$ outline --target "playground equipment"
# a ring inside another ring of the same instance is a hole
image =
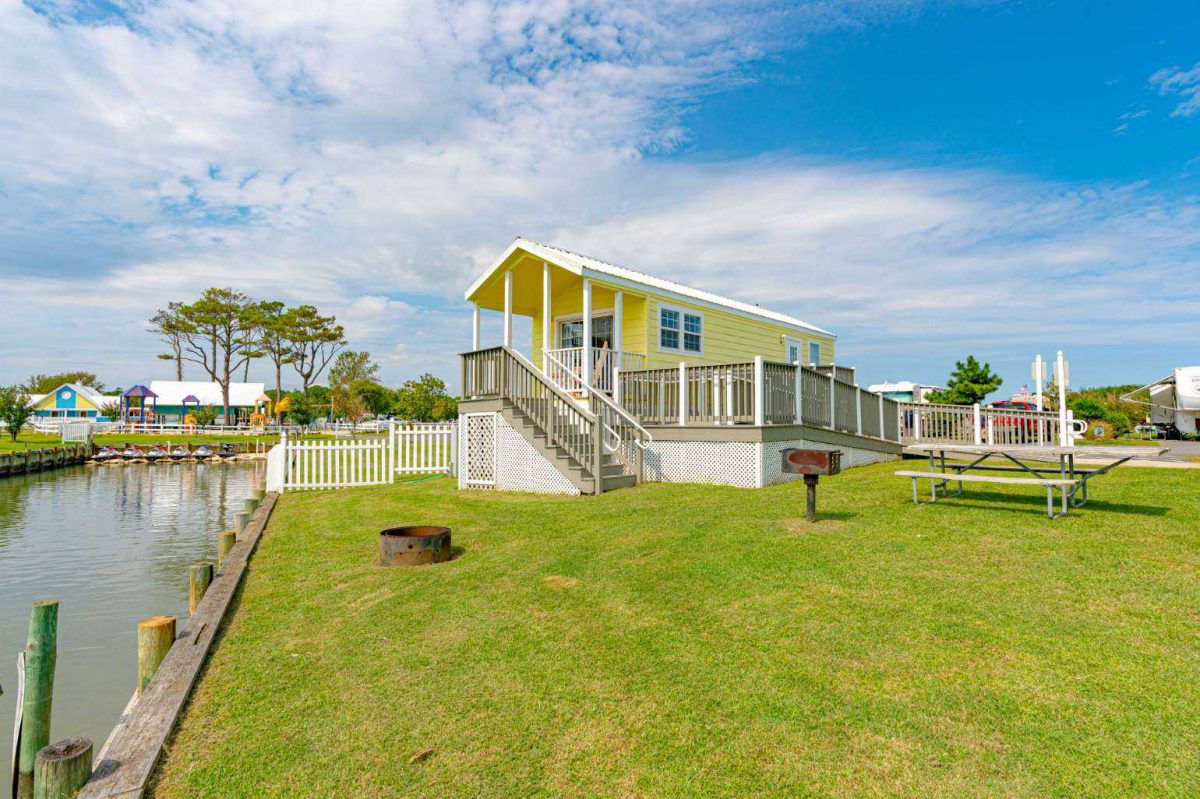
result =
[[[155,411],[157,395],[147,387],[139,384],[134,386],[122,393],[121,398],[121,411],[122,421],[133,424],[155,424],[157,415]],[[154,400],[148,404],[147,400]]]
[[[265,393],[256,398],[254,411],[249,418],[249,423],[251,426],[260,427],[270,423],[270,418],[272,414],[272,399]]]

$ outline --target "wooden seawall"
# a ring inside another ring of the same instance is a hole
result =
[[[84,444],[50,448],[0,453],[0,477],[39,471],[84,463],[91,456],[92,448]]]

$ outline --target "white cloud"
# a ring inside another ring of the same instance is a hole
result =
[[[470,335],[460,289],[517,234],[538,238],[792,312],[839,332],[848,355],[962,352],[929,330],[953,330],[964,342],[1004,334],[1013,346],[1049,327],[1064,343],[1195,332],[1185,305],[1197,296],[1185,274],[1197,245],[1195,213],[1139,187],[1056,186],[994,173],[809,162],[788,154],[721,164],[655,157],[687,141],[680,111],[711,90],[747,79],[747,65],[814,32],[869,23],[928,5],[907,0],[799,4],[782,13],[748,2],[557,0],[538,2],[291,3],[163,0],[96,23],[75,24],[79,8],[65,7],[54,24],[22,4],[0,4],[0,244],[0,271],[17,302],[0,330],[0,379],[67,366],[95,366],[112,382],[150,379],[156,347],[142,327],[155,308],[211,285],[234,285],[254,295],[316,304],[345,321],[357,348],[372,349],[393,381],[428,370],[450,378]],[[1159,81],[1167,91],[1191,90],[1173,74]],[[1174,293],[1129,291],[1130,286],[1178,286]]]
[[[1190,117],[1200,111],[1200,61],[1190,69],[1182,69],[1176,66],[1161,69],[1150,76],[1149,83],[1163,95],[1174,95],[1183,99],[1172,112],[1172,116]]]

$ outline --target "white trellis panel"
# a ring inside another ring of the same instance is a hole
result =
[[[492,413],[465,414],[462,442],[463,485],[469,487],[494,487],[496,483],[497,442],[496,427],[496,415]]]

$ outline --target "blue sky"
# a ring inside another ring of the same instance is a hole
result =
[[[732,0],[523,3],[423,0],[388,5],[160,0],[154,3],[44,2],[0,5],[0,272],[11,300],[0,333],[0,381],[61,369],[90,368],[115,385],[163,376],[144,322],[157,307],[215,284],[236,284],[254,295],[319,304],[347,323],[355,346],[372,350],[393,383],[427,370],[450,378],[470,330],[460,291],[514,236],[525,235],[785,311],[839,333],[839,360],[856,364],[863,379],[942,381],[953,362],[971,352],[993,363],[1016,391],[1035,352],[1067,351],[1077,383],[1142,382],[1199,359],[1200,6],[1190,3],[825,0],[775,5]]]

